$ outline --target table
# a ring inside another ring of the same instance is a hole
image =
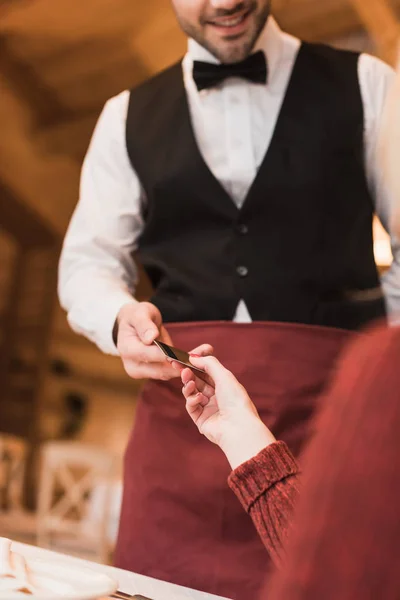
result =
[[[141,594],[147,596],[153,600],[230,600],[224,598],[161,581],[137,574],[112,567],[99,564],[36,547],[16,542],[12,542],[12,550],[28,558],[39,558],[47,560],[52,560],[78,566],[88,567],[94,570],[107,574],[118,582],[119,586],[119,590],[131,594]]]

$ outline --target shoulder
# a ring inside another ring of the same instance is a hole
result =
[[[306,42],[302,41],[302,45],[303,51],[314,58],[314,60],[318,60],[328,62],[341,62],[358,61],[360,54],[351,50],[338,48],[327,44]]]
[[[386,63],[376,57],[366,54],[360,54],[358,69],[359,81],[364,105],[367,127],[367,131],[369,128],[368,123],[373,123],[380,120],[383,109],[388,92],[394,80],[395,74],[394,70]]]
[[[124,91],[106,101],[98,117],[92,138],[98,139],[104,135],[110,136],[119,135],[126,121],[127,111],[129,100],[129,91],[125,90]]]
[[[120,120],[125,120],[126,116],[127,109],[129,101],[129,90],[125,90],[110,98],[105,104],[102,111],[100,118],[112,118]]]
[[[378,58],[368,54],[361,54],[359,61],[359,73],[360,83],[366,94],[372,97],[383,94],[385,95],[394,78],[394,69],[386,63]]]
[[[85,156],[84,166],[95,158],[98,161],[108,160],[108,162],[118,155],[120,159],[125,160],[125,132],[129,99],[129,92],[126,90],[106,101],[98,118]]]
[[[307,64],[308,71],[313,75],[318,75],[321,80],[329,81],[339,88],[348,84],[353,85],[353,81],[357,81],[357,71],[360,53],[338,48],[328,45],[317,43],[302,42],[299,57],[302,57],[303,63]]]
[[[362,75],[372,85],[382,81],[392,81],[394,74],[394,69],[389,65],[377,57],[362,52],[359,59],[359,68],[360,76]]]

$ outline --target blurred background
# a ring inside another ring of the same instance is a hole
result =
[[[117,521],[122,458],[134,416],[136,398],[140,384],[127,378],[118,359],[103,355],[91,344],[71,331],[57,302],[56,293],[57,262],[62,239],[77,200],[80,168],[95,123],[105,101],[122,90],[131,87],[177,60],[185,52],[185,39],[178,29],[168,0],[0,0],[0,399],[0,488],[3,494],[0,511],[13,510],[25,511],[35,505],[41,475],[38,466],[38,450],[53,442],[81,444],[97,447],[117,457],[112,478],[115,484],[114,505],[97,503],[98,511],[111,510],[114,519],[110,534],[112,543]],[[394,64],[399,28],[400,0],[273,0],[273,11],[280,27],[305,40],[327,42],[337,46],[370,52]],[[387,268],[391,260],[390,248],[383,229],[376,223],[376,256],[381,269]],[[150,291],[143,276],[139,288],[139,298],[145,299]],[[21,500],[6,499],[11,483],[17,498],[22,485]],[[84,501],[90,496],[87,489],[81,496]],[[20,525],[27,535],[30,524]],[[71,489],[72,483],[64,478],[65,487]]]

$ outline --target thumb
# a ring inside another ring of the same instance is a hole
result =
[[[160,331],[162,324],[162,319],[160,311],[152,303],[143,303],[135,312],[132,322],[137,334],[142,342],[147,345],[152,344],[155,339],[160,335]]]

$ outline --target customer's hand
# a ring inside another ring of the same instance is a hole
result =
[[[192,356],[191,361],[194,366],[204,370],[208,376],[210,383],[206,383],[194,375],[189,368],[182,369],[181,378],[184,385],[183,394],[186,399],[186,407],[189,414],[201,433],[214,443],[221,447],[232,467],[235,468],[242,463],[251,458],[264,448],[275,441],[274,436],[262,422],[255,407],[244,388],[237,380],[231,372],[224,368],[216,358],[211,356],[196,357]]]

